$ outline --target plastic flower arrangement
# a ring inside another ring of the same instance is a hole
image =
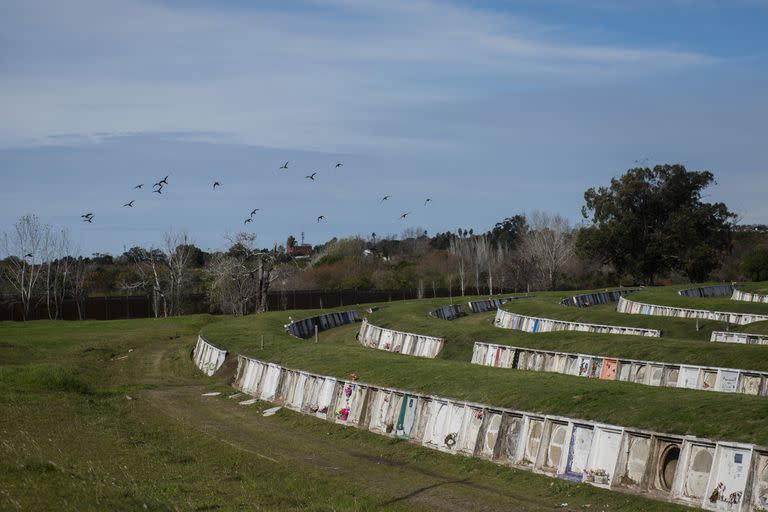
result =
[[[384,350],[389,350],[391,345],[389,344],[391,343],[386,343],[384,347],[386,349]]]
[[[352,395],[353,387],[350,383],[349,385],[345,386],[344,390],[344,394],[346,397],[350,397]]]
[[[317,412],[322,413],[326,413],[328,412],[328,408],[327,406],[322,408]]]
[[[336,417],[343,421],[346,421],[350,412],[350,408],[349,407],[345,407],[336,411],[335,416],[336,414]]]
[[[474,415],[475,419],[482,420],[484,416],[484,412],[482,409],[478,409],[475,413]]]
[[[444,442],[444,443],[448,448],[453,447],[456,443],[456,441],[457,433],[450,433],[445,437]]]
[[[586,471],[587,481],[591,481],[597,483],[608,483],[609,476],[605,469],[600,468],[593,470],[589,469]]]

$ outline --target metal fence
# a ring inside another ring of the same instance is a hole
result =
[[[274,291],[269,293],[267,309],[273,311],[292,309],[318,309],[340,307],[351,305],[417,299],[418,289],[399,289],[397,290],[302,290]],[[83,318],[89,320],[108,320],[138,318],[148,318],[153,316],[151,296],[92,296],[87,298],[82,305]],[[184,314],[209,313],[221,313],[210,302],[206,294],[195,294],[187,297],[181,309]],[[22,321],[23,311],[22,304],[6,298],[0,301],[0,320]],[[77,304],[74,300],[65,300],[62,305],[60,318],[66,320],[79,320]],[[424,292],[424,298],[453,296],[458,304],[464,302],[455,289],[438,289],[433,292],[430,288]],[[34,305],[28,319],[32,320],[49,319],[49,314],[45,303]],[[480,289],[482,294],[489,290]],[[476,293],[474,287],[470,293]]]

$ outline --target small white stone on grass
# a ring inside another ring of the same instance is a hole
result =
[[[263,416],[268,417],[266,416],[271,416],[277,413],[282,407],[278,406],[266,410],[263,412]]]

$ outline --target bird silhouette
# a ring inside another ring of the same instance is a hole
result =
[[[288,169],[288,165],[289,161],[287,161],[280,167],[279,168],[279,169],[283,169],[287,170]]]
[[[133,202],[134,204],[135,200],[131,200],[131,201],[123,205],[125,207],[133,207]]]
[[[411,212],[405,212],[407,213],[403,213],[400,217],[401,219],[405,219],[410,213]]]
[[[305,176],[305,178],[309,179],[313,181],[314,181],[315,178],[314,178],[317,173],[316,171],[309,175]]]
[[[385,196],[380,199],[380,203],[386,201],[390,198],[392,197],[389,195],[387,195]]]
[[[257,213],[260,209],[258,208],[254,208],[251,212],[251,214],[250,212],[251,217]]]
[[[143,184],[139,184],[134,187],[134,189],[140,189],[142,188],[144,184],[142,183]]]
[[[336,162],[335,168],[338,168],[343,166],[343,163],[339,162],[337,164]]]
[[[163,179],[159,181],[159,183],[167,185],[168,184],[167,180],[169,176],[170,175],[166,175]]]
[[[430,198],[429,198],[427,198],[424,203],[424,206],[428,205],[426,204],[432,201],[431,200]]]
[[[24,258],[33,258],[33,254],[31,253],[29,253],[25,255]]]
[[[92,222],[93,216],[89,216],[91,217],[84,218],[83,222],[93,223]]]
[[[157,187],[162,188],[164,184],[160,181],[153,184],[153,187]]]
[[[246,223],[252,222],[252,218],[248,218],[244,220],[244,224],[248,224]]]
[[[153,189],[153,193],[163,194],[162,193],[162,187],[159,188],[154,190]]]
[[[213,187],[214,191],[217,186],[221,186],[220,182],[216,181],[213,183]]]
[[[87,213],[80,216],[83,218],[85,218],[92,217],[94,214],[90,212]]]
[[[319,221],[321,220],[325,220],[325,216],[323,215],[321,215],[317,217],[317,223],[321,222]]]

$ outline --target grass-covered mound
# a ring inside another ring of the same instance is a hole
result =
[[[521,346],[652,360],[763,370],[768,369],[765,347],[715,344],[707,342],[711,330],[725,328],[716,322],[698,322],[701,330],[696,331],[694,320],[622,315],[612,310],[612,305],[576,309],[564,308],[557,303],[561,293],[547,293],[507,304],[503,308],[532,315],[598,323],[611,323],[659,328],[667,333],[663,339],[572,332],[529,334],[495,328],[491,324],[493,313],[476,314],[448,322],[430,317],[427,312],[450,299],[433,299],[389,303],[368,317],[372,323],[395,329],[446,337],[444,352],[433,361],[361,347],[355,338],[359,326],[351,325],[321,333],[319,343],[297,340],[286,335],[282,328],[288,317],[301,318],[317,312],[276,312],[219,322],[204,329],[209,340],[233,352],[319,373],[344,377],[354,371],[366,382],[530,411],[557,414],[673,433],[768,444],[768,428],[763,420],[768,414],[768,399],[759,397],[679,389],[657,388],[630,383],[589,380],[557,374],[480,367],[469,363],[474,340],[482,340]],[[265,347],[260,349],[260,334],[265,334]]]
[[[686,510],[680,507],[501,467],[485,461],[442,453],[282,410],[267,419],[260,414],[270,403],[244,407],[230,398],[229,373],[207,378],[193,366],[189,356],[199,329],[212,329],[218,324],[246,328],[241,347],[254,348],[260,331],[267,331],[265,352],[276,345],[312,350],[312,344],[279,334],[285,312],[241,319],[201,316],[168,319],[92,322],[0,323],[0,506],[0,510],[150,510],[294,510],[301,511],[356,510],[472,510],[481,502],[484,510],[552,510],[567,502],[566,510],[604,509],[625,511]],[[214,390],[224,393],[218,397],[201,397],[202,393]],[[324,332],[318,350],[329,345]],[[291,312],[296,319],[304,312]],[[439,365],[456,363],[435,361]]]

